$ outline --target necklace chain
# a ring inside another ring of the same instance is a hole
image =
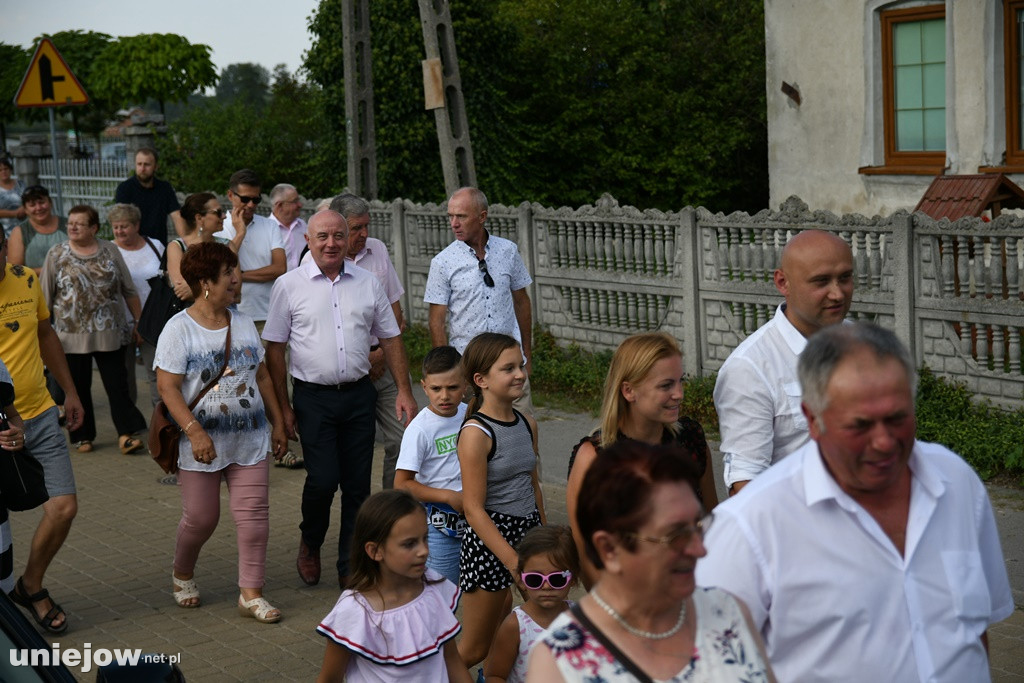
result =
[[[662,640],[670,637],[679,632],[685,622],[687,611],[686,601],[682,603],[677,622],[668,630],[660,633],[656,633],[636,628],[630,624],[609,604],[593,589],[590,594],[594,601],[628,632],[635,636],[651,640]]]

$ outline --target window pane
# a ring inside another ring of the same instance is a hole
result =
[[[894,65],[913,64],[919,64],[922,59],[920,22],[897,23],[893,28],[893,61]]]
[[[924,144],[923,149],[926,151],[941,151],[945,149],[946,140],[945,137],[945,109],[928,109],[924,111]]]
[[[923,67],[923,106],[930,108],[939,108],[944,107],[945,101],[945,64],[928,64]]]
[[[895,68],[895,104],[897,110],[920,109],[924,105],[922,94],[922,74],[920,66],[903,66]]]
[[[923,117],[920,110],[913,110],[896,112],[897,144],[897,151],[921,151],[924,147]]]
[[[922,61],[932,63],[945,62],[945,31],[944,20],[940,19],[920,22],[921,30],[922,56]]]

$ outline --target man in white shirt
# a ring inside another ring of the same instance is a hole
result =
[[[799,375],[811,441],[749,484],[743,494],[719,505],[704,543],[709,553],[697,565],[697,583],[722,587],[744,600],[765,640],[768,655],[779,681],[842,683],[846,681],[933,682],[989,681],[986,628],[1012,614],[1014,605],[992,510],[983,484],[964,460],[941,445],[916,441],[914,402],[916,378],[912,358],[893,333],[866,323],[830,326],[812,336],[799,360]]]
[[[231,214],[225,218],[223,230],[214,236],[230,240],[240,233],[245,233],[238,251],[239,265],[242,281],[241,300],[237,308],[254,319],[260,331],[267,316],[270,294],[275,280],[286,271],[286,257],[284,245],[276,222],[254,212],[262,200],[260,180],[254,171],[243,168],[230,176],[228,196],[232,204]]]
[[[733,496],[751,479],[804,444],[808,438],[807,425],[800,408],[801,393],[796,374],[797,360],[809,336],[824,327],[843,321],[851,304],[853,292],[853,257],[849,245],[835,234],[817,230],[806,230],[793,237],[783,250],[780,266],[774,273],[774,283],[785,299],[771,320],[745,339],[728,357],[719,372],[714,393],[715,406],[719,419],[726,489]]]
[[[276,223],[285,249],[287,270],[293,270],[299,263],[300,257],[305,247],[306,222],[300,217],[302,203],[296,188],[292,185],[285,183],[281,183],[274,186],[270,193],[272,208],[270,219]]]
[[[301,535],[297,566],[301,580],[310,586],[320,582],[320,548],[326,537],[335,490],[342,489],[337,569],[341,589],[348,583],[350,549],[356,512],[369,493],[375,430],[376,391],[369,377],[371,337],[377,337],[388,367],[398,385],[394,413],[404,426],[418,411],[411,392],[407,358],[395,317],[383,287],[371,273],[345,261],[349,229],[342,215],[328,209],[313,215],[306,230],[312,260],[285,274],[274,285],[263,339],[267,342],[267,364],[280,402],[288,438],[301,438],[307,476],[303,487]],[[289,401],[286,380],[289,369],[293,379],[293,399]],[[290,351],[290,368],[285,368],[285,346]]]
[[[516,408],[532,412],[529,390],[529,380],[532,334],[532,308],[527,288],[532,280],[514,242],[488,233],[484,226],[488,205],[486,197],[478,188],[466,187],[456,191],[448,201],[448,219],[456,239],[431,260],[424,296],[425,303],[429,304],[428,322],[433,346],[452,345],[462,354],[471,339],[483,332],[496,332],[510,335],[520,342],[526,364],[527,382],[524,386],[524,396],[516,401]]]
[[[406,329],[400,299],[405,291],[392,263],[386,246],[382,241],[368,236],[370,219],[368,202],[354,194],[344,193],[333,199],[329,207],[343,216],[349,227],[348,249],[345,260],[373,273],[383,287],[390,303],[400,330]],[[395,418],[394,407],[397,396],[397,386],[384,361],[384,355],[376,339],[372,337],[370,353],[370,377],[377,391],[376,418],[377,437],[384,447],[384,456],[382,472],[382,488],[393,488],[397,461],[405,427]]]

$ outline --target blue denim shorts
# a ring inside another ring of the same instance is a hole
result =
[[[462,541],[458,538],[451,537],[442,533],[432,526],[428,524],[428,534],[429,556],[427,562],[427,566],[441,574],[457,586],[459,582],[459,561]]]

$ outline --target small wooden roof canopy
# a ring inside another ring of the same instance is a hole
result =
[[[920,211],[935,219],[946,218],[953,221],[965,216],[973,216],[980,217],[986,209],[991,209],[993,218],[998,217],[1003,208],[1024,208],[1024,190],[1012,182],[1002,173],[968,175],[940,175],[935,178],[914,210]]]

